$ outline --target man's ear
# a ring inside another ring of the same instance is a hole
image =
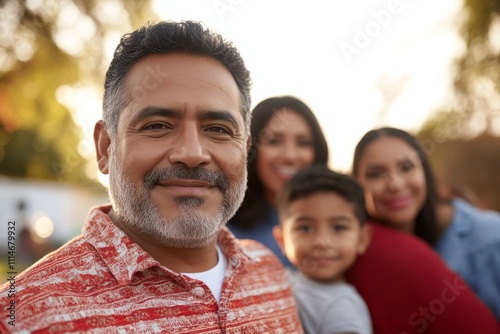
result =
[[[97,162],[99,170],[104,174],[109,174],[109,152],[111,141],[104,122],[100,119],[95,125],[93,134],[96,151]]]
[[[252,136],[253,135],[249,134],[246,145],[247,149],[247,153],[249,152],[252,144]]]
[[[358,247],[358,254],[361,255],[365,253],[369,246],[371,242],[373,233],[372,226],[366,222],[361,226],[360,235],[360,241]]]
[[[283,254],[285,254],[285,250],[283,238],[283,231],[281,226],[279,225],[277,225],[273,227],[272,233],[275,240],[281,250]]]

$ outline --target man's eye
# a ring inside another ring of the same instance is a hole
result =
[[[225,134],[230,134],[230,132],[227,128],[220,126],[212,126],[208,128],[207,127],[207,131],[216,133]]]
[[[163,123],[151,123],[153,124],[149,124],[144,127],[145,130],[155,130],[166,129],[167,127],[167,125]]]

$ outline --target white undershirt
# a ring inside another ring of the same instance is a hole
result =
[[[204,282],[210,289],[219,304],[221,294],[222,286],[225,274],[227,267],[227,260],[225,256],[218,245],[216,245],[218,260],[217,264],[212,268],[208,270],[203,272],[193,273],[182,273],[191,278]]]

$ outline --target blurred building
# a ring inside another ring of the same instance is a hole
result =
[[[94,206],[109,202],[106,194],[97,193],[91,190],[54,182],[37,181],[0,176],[0,251],[5,255],[7,249],[8,225],[9,221],[15,221],[16,241],[16,257],[18,261],[29,265],[47,252],[63,244],[80,233],[90,208]]]

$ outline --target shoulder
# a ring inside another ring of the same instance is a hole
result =
[[[289,270],[288,273],[291,280],[301,319],[306,330],[311,333],[338,333],[343,332],[370,333],[371,322],[368,308],[363,300],[352,285],[345,283],[324,283],[311,280],[294,270]]]
[[[282,267],[281,263],[275,254],[267,247],[260,242],[255,240],[247,239],[239,239],[238,241],[242,251],[245,256],[250,260],[249,263],[255,266],[268,266],[272,267],[277,266],[284,270]]]
[[[228,228],[224,228],[220,233],[218,241],[225,255],[230,262],[244,264],[250,270],[261,273],[267,270],[278,270],[282,276],[286,279],[286,275],[282,264],[275,254],[267,247],[258,241],[250,239],[237,239]]]
[[[462,239],[469,242],[471,247],[468,251],[475,251],[481,248],[488,248],[494,245],[500,248],[500,213],[492,210],[484,210],[476,207],[461,199],[457,198],[452,201],[455,210],[455,214],[451,224],[449,227],[450,232],[445,235],[457,235]]]
[[[333,286],[332,293],[336,294],[339,304],[352,305],[353,308],[358,309],[364,309],[366,306],[364,301],[354,286],[350,284],[346,283],[340,283],[336,284],[332,284]]]
[[[378,307],[387,307],[396,303],[404,303],[411,308],[419,304],[429,292],[436,293],[446,287],[442,284],[444,280],[453,280],[454,276],[442,259],[432,248],[423,241],[414,236],[396,231],[372,222],[373,231],[372,242],[365,253],[359,257],[348,273],[347,277],[350,283],[354,285],[369,306],[375,302]],[[409,285],[413,288],[408,289]]]
[[[74,269],[85,265],[85,263],[97,260],[98,257],[93,246],[90,245],[83,236],[78,236],[58,249],[48,254],[31,266],[17,276],[17,281],[21,284],[27,284],[43,282],[49,282],[59,276],[63,276]]]
[[[15,299],[16,319],[16,328],[29,328],[38,322],[41,314],[48,314],[55,310],[59,310],[63,307],[71,307],[72,298],[78,296],[84,296],[105,285],[105,280],[112,277],[105,275],[105,266],[93,247],[80,235],[57,250],[47,255],[6,284],[0,286],[0,296],[12,290],[11,298],[0,298],[0,316],[4,318],[10,303]]]
[[[492,328],[493,324],[491,314],[485,306],[457,274],[451,270],[434,250],[424,242],[413,236],[390,230],[384,227],[373,224],[374,230],[372,243],[364,255],[359,257],[348,276],[349,280],[356,288],[365,301],[371,313],[375,331],[390,332],[406,328],[415,330],[412,324],[422,324],[422,328],[429,326],[439,332],[446,332],[439,329],[447,328],[447,332],[452,332],[451,328],[465,332],[487,332],[482,330],[475,331],[471,328]],[[423,308],[436,310],[435,314],[439,313],[434,322],[429,323],[419,311]],[[446,312],[441,314],[441,307],[446,307]]]
[[[292,270],[288,270],[288,274],[295,294],[300,301],[311,305],[314,309],[321,308],[342,308],[347,307],[351,309],[365,309],[366,307],[365,303],[357,291],[355,287],[347,283],[324,283],[316,282],[304,277]]]
[[[237,240],[229,231],[223,230],[219,238],[219,245],[227,258],[228,262],[228,267],[225,278],[229,277],[226,288],[231,291],[232,299],[235,307],[248,309],[248,315],[252,312],[250,308],[254,309],[257,313],[265,311],[266,317],[273,312],[273,323],[285,325],[288,329],[296,325],[300,326],[297,315],[296,305],[292,290],[285,269],[277,257],[266,247],[259,242],[252,240]],[[282,316],[287,318],[286,323],[282,323]]]
[[[332,288],[331,301],[327,308],[323,322],[323,327],[326,329],[335,330],[335,332],[348,332],[371,333],[371,318],[367,306],[364,301],[353,286],[343,283],[338,284],[332,284],[333,290]]]
[[[428,290],[427,285],[433,283],[442,284],[442,279],[453,276],[444,261],[432,247],[417,237],[388,228],[375,223],[371,223],[373,230],[372,241],[365,253],[358,258],[348,274],[349,281],[360,291],[359,283],[365,286],[378,283],[384,286],[390,282],[395,285],[392,289],[393,293],[398,289],[406,290],[408,284],[412,284],[414,292],[418,294],[418,289]],[[426,280],[422,279],[422,272],[426,272]],[[372,279],[366,279],[367,275]]]
[[[31,304],[34,299],[40,301],[40,295],[50,296],[69,289],[78,289],[88,275],[96,275],[99,266],[100,258],[93,247],[80,235],[57,250],[48,254],[36,263],[15,277],[16,295],[18,302],[27,305]],[[4,285],[0,287],[0,293],[8,290],[8,286]]]
[[[459,198],[455,198],[452,202],[455,212],[454,220],[458,221],[466,219],[472,219],[477,222],[484,224],[489,227],[493,226],[496,227],[500,222],[500,212],[492,210],[484,209],[476,207],[464,200]]]
[[[425,262],[427,265],[435,263],[438,265],[443,264],[439,257],[427,243],[419,238],[409,234],[403,233],[376,223],[369,223],[372,228],[372,239],[367,251],[361,258],[368,258],[375,261],[382,262],[383,267],[398,265],[402,262],[405,263],[410,260],[415,265]],[[419,258],[415,258],[418,254]]]

